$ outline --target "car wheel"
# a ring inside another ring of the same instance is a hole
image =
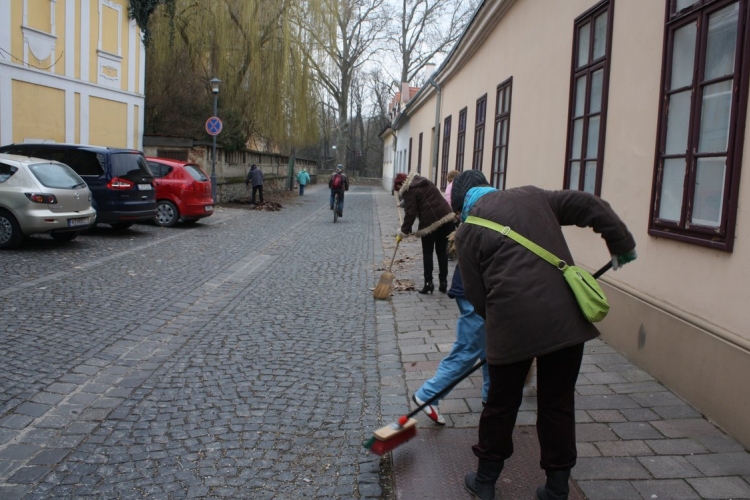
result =
[[[135,223],[131,222],[118,222],[116,223],[112,223],[110,226],[116,230],[124,230],[129,228]]]
[[[66,242],[71,241],[77,237],[81,233],[78,231],[73,232],[53,233],[50,233],[51,238],[57,241]]]
[[[165,200],[160,200],[157,205],[157,213],[155,219],[156,225],[164,227],[174,227],[179,219],[179,212],[174,204]]]
[[[0,210],[0,249],[11,249],[17,247],[21,243],[24,238],[24,236],[20,229],[20,227],[14,216],[5,210]]]

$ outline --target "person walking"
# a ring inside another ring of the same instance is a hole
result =
[[[450,205],[451,199],[452,185],[455,178],[460,172],[457,170],[451,170],[446,176],[446,181],[447,183],[445,191],[444,196],[446,200]],[[448,260],[455,260],[455,255],[448,251]],[[455,227],[458,228],[458,221],[456,221]]]
[[[450,205],[451,202],[451,196],[453,181],[458,174],[461,173],[457,170],[452,170],[447,173],[446,180],[447,183],[445,191],[444,196],[446,200]]]
[[[570,288],[560,270],[526,248],[497,231],[473,224],[462,223],[457,231],[455,241],[466,297],[485,321],[486,347],[490,378],[489,395],[479,421],[478,443],[471,448],[479,460],[477,471],[465,475],[464,487],[478,499],[491,500],[495,498],[495,485],[505,462],[513,453],[513,429],[522,399],[524,380],[534,359],[537,364],[537,431],[541,452],[540,466],[546,472],[546,483],[537,489],[537,500],[564,500],[568,499],[570,471],[576,465],[575,412],[575,387],[581,365],[585,342],[599,336],[598,330],[582,313]],[[461,211],[462,222],[470,215],[489,220],[508,227],[571,265],[573,260],[560,226],[590,227],[605,240],[615,269],[636,258],[635,241],[628,229],[607,202],[591,194],[575,190],[551,191],[529,186],[499,191],[490,187],[481,171],[464,171],[453,181],[452,208]]]
[[[338,217],[343,217],[344,201],[344,192],[349,190],[349,184],[347,176],[344,174],[342,165],[338,164],[334,172],[329,179],[328,183],[330,190],[330,209],[333,210],[334,206],[335,197],[338,193],[339,198]]]
[[[247,175],[246,180],[246,186],[252,186],[252,192],[251,203],[255,205],[256,193],[260,193],[259,194],[260,205],[264,203],[263,196],[263,174],[261,170],[254,164],[252,164],[250,170]]]
[[[300,196],[304,195],[304,191],[305,187],[310,181],[310,177],[308,173],[304,167],[303,167],[297,176],[297,180],[299,185],[299,194]]]
[[[477,314],[469,301],[465,298],[460,270],[459,266],[456,266],[448,296],[455,300],[460,312],[456,325],[456,338],[449,355],[442,359],[434,376],[423,384],[412,396],[412,400],[419,406],[443,390],[465,373],[479,361],[485,359],[485,339],[484,320]],[[431,420],[440,425],[445,425],[445,420],[438,408],[439,399],[432,404],[426,406],[423,410]],[[490,381],[488,367],[486,363],[482,368],[483,377],[482,396],[482,403],[486,402],[489,393]]]
[[[424,287],[418,292],[422,294],[433,293],[434,289],[433,278],[433,252],[437,255],[438,265],[439,291],[445,293],[447,289],[448,259],[447,254],[447,237],[454,230],[456,217],[451,207],[445,199],[439,189],[427,178],[411,173],[407,175],[399,172],[394,179],[393,187],[404,207],[404,219],[397,238],[399,239],[411,233],[415,219],[419,218],[418,229],[414,234],[421,238],[423,258]]]

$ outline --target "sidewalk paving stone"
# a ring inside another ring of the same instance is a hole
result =
[[[596,458],[582,458],[578,460],[572,471],[572,476],[577,480],[586,480],[599,479],[603,480],[614,479],[646,479],[651,477],[648,470],[634,457],[600,457]]]
[[[659,439],[657,440],[646,440],[645,442],[657,455],[689,455],[707,453],[708,451],[704,446],[691,439]]]
[[[625,423],[611,423],[610,427],[617,435],[620,439],[629,440],[658,439],[663,436],[660,432],[647,422],[629,422]]]
[[[646,467],[653,476],[658,479],[667,479],[694,477],[698,477],[702,475],[700,471],[688,462],[687,458],[680,456],[654,456],[652,457],[641,457],[638,459],[643,466]]]
[[[713,477],[711,478],[705,478],[687,479],[688,483],[697,491],[701,498],[710,499],[743,499],[750,498],[750,484],[737,477]]]
[[[619,480],[602,480],[600,481],[580,481],[577,483],[585,495],[588,500],[643,500],[640,494],[630,482]]]
[[[595,442],[595,446],[600,450],[602,456],[621,457],[628,457],[650,455],[654,454],[653,450],[647,446],[645,442],[637,440],[630,441],[601,441]]]
[[[642,498],[647,499],[672,500],[682,500],[701,499],[700,495],[686,482],[678,480],[650,480],[646,481],[633,481],[632,485],[640,494]]]
[[[697,455],[687,457],[687,460],[692,464],[706,476],[739,476],[750,475],[750,454],[743,452],[735,453],[718,453]]]

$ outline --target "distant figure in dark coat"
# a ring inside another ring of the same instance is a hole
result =
[[[252,192],[251,203],[255,205],[256,193],[257,191],[259,194],[259,199],[261,204],[263,204],[263,175],[261,170],[254,164],[252,164],[250,170],[247,175],[246,180],[246,186],[252,186]]]

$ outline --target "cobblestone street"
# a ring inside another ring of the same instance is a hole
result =
[[[372,288],[382,252],[375,206],[376,195],[391,198],[379,187],[355,186],[347,193],[344,217],[334,225],[327,203],[328,189],[314,185],[301,197],[288,197],[279,213],[225,207],[200,224],[167,229],[141,224],[119,234],[104,225],[66,245],[39,237],[0,257],[0,496],[3,500],[57,498],[231,498],[236,499],[379,498],[379,458],[364,451],[361,444],[379,424],[379,374]]]

